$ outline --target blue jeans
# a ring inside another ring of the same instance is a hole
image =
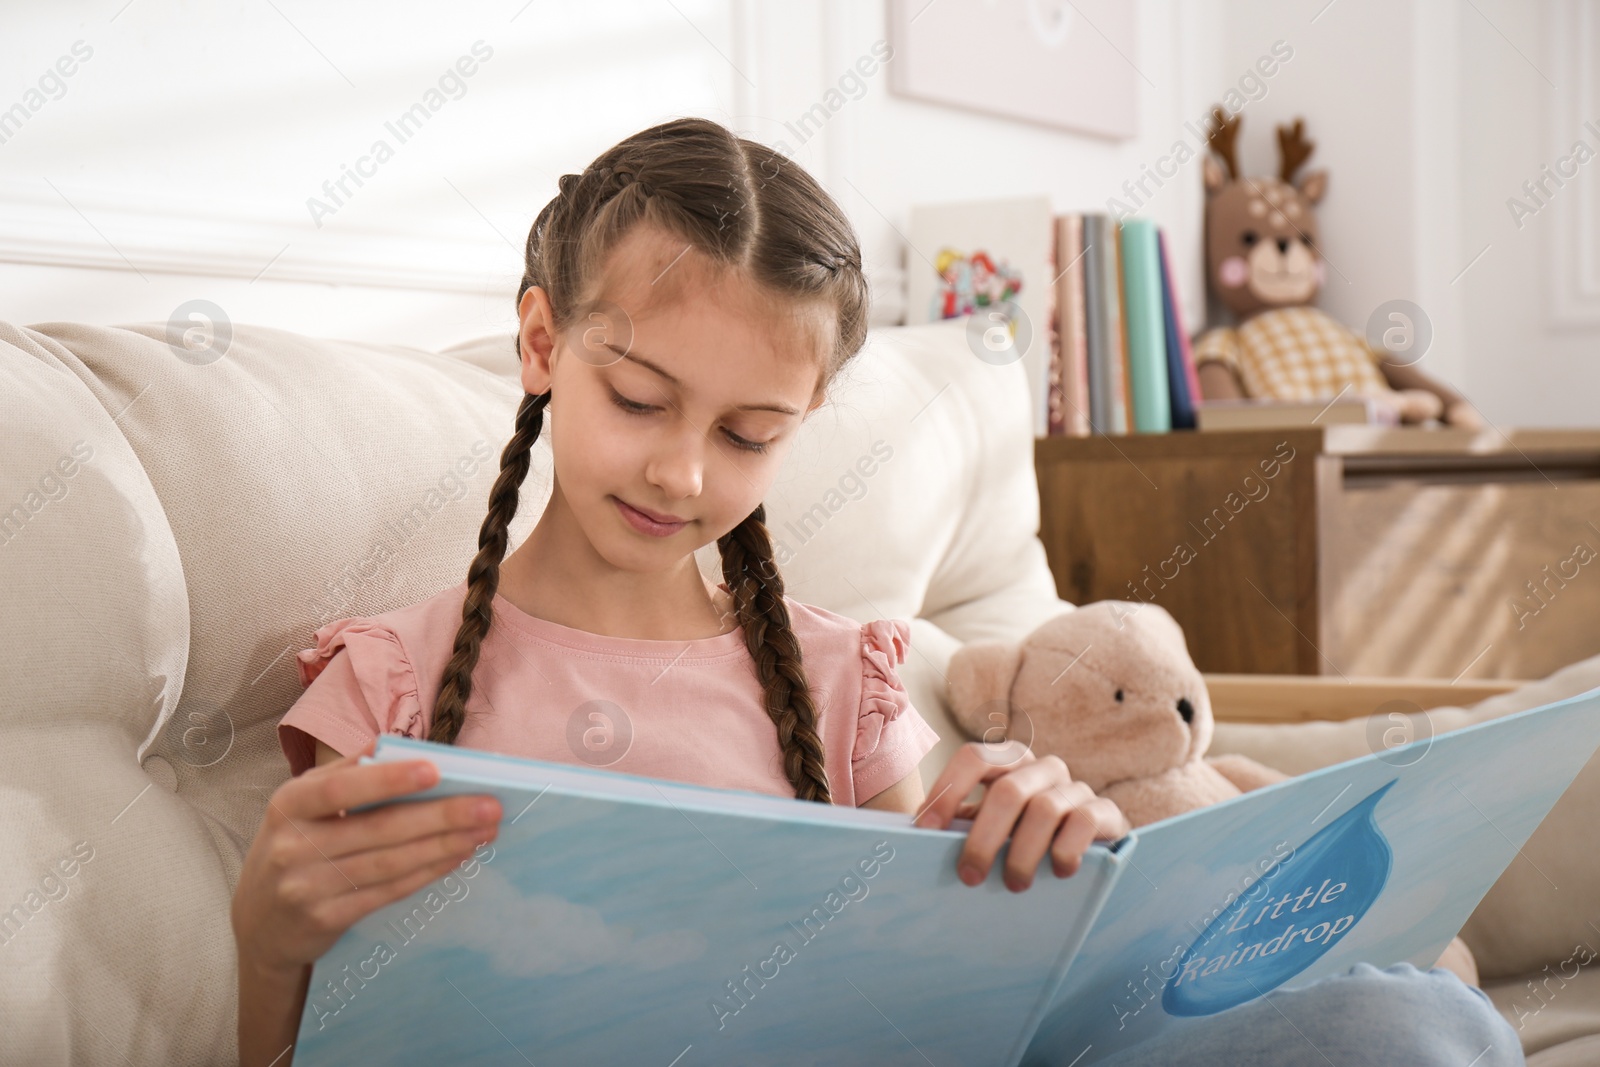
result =
[[[1329,976],[1295,990],[1278,991],[1214,1017],[1205,1025],[1175,1028],[1166,1037],[1134,1047],[1102,1062],[1108,1067],[1139,1065],[1224,1065],[1231,1067],[1506,1067],[1526,1064],[1517,1033],[1492,1005],[1486,994],[1441,968],[1422,971],[1407,963],[1383,969],[1360,963],[1346,973]]]

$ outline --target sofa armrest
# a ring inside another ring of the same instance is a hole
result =
[[[1217,722],[1278,723],[1352,719],[1372,714],[1388,701],[1405,701],[1422,710],[1443,706],[1465,707],[1527,684],[1521,680],[1483,679],[1452,683],[1441,679],[1252,674],[1206,674],[1205,679]]]

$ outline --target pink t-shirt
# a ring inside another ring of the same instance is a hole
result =
[[[648,640],[597,635],[530,616],[497,594],[493,602],[493,621],[476,666],[458,745],[524,757],[601,767],[625,773],[793,797],[795,791],[783,771],[776,727],[764,710],[764,694],[740,627],[716,637],[693,640]],[[381,732],[426,739],[433,708],[461,619],[465,580],[421,602],[371,617],[338,619],[315,632],[316,646],[296,653],[304,693],[281,720],[278,737],[295,775],[315,764],[315,738],[344,755],[359,750]],[[910,627],[902,620],[857,621],[784,597],[817,713],[828,785],[834,804],[855,806],[910,774],[939,738],[911,704],[895,670],[909,648]]]

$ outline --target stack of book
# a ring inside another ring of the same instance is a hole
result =
[[[1064,214],[1053,219],[1055,275],[1051,322],[1051,357],[1045,381],[1047,435],[1127,434],[1195,428],[1200,389],[1187,334],[1183,325],[1165,238],[1152,221],[1132,217],[1120,223],[1104,214]]]
[[[1156,432],[1195,428],[1200,393],[1164,236],[1152,221],[1135,217],[1120,221],[1101,213],[1055,215],[1047,197],[917,206],[911,212],[908,323],[968,316],[1000,317],[1012,328],[1018,355],[1029,380],[1035,436]]]

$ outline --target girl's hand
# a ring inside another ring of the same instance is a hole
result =
[[[268,1064],[287,1052],[295,1037],[311,965],[353,924],[371,912],[447,874],[484,842],[496,838],[501,811],[498,800],[484,796],[456,796],[345,814],[350,809],[426,789],[438,783],[438,768],[424,760],[358,766],[358,754],[320,765],[281,785],[270,798],[264,820],[245,858],[232,903],[231,919],[238,950],[240,989],[239,1039],[242,1064]]]
[[[1004,869],[1004,882],[1013,893],[1028,889],[1047,850],[1051,854],[1053,871],[1060,878],[1077,872],[1082,856],[1093,840],[1116,840],[1129,832],[1129,823],[1115,803],[1097,795],[1083,783],[1073,780],[1064,761],[1051,754],[1042,759],[1016,741],[997,745],[973,741],[960,748],[950,760],[930,790],[932,798],[913,824],[925,828],[947,828],[952,818],[973,818],[958,864],[958,876],[967,885],[982,884],[1005,838],[1012,837]],[[983,797],[976,805],[960,802],[978,783],[985,783]]]
[[[245,859],[233,901],[232,918],[241,953],[266,970],[297,968],[316,961],[356,920],[442,876],[469,857],[478,845],[496,837],[501,810],[493,797],[459,796],[347,814],[347,810],[429,788],[440,780],[436,766],[423,760],[361,766],[354,755],[314,768],[280,786],[269,801],[263,822]]]

